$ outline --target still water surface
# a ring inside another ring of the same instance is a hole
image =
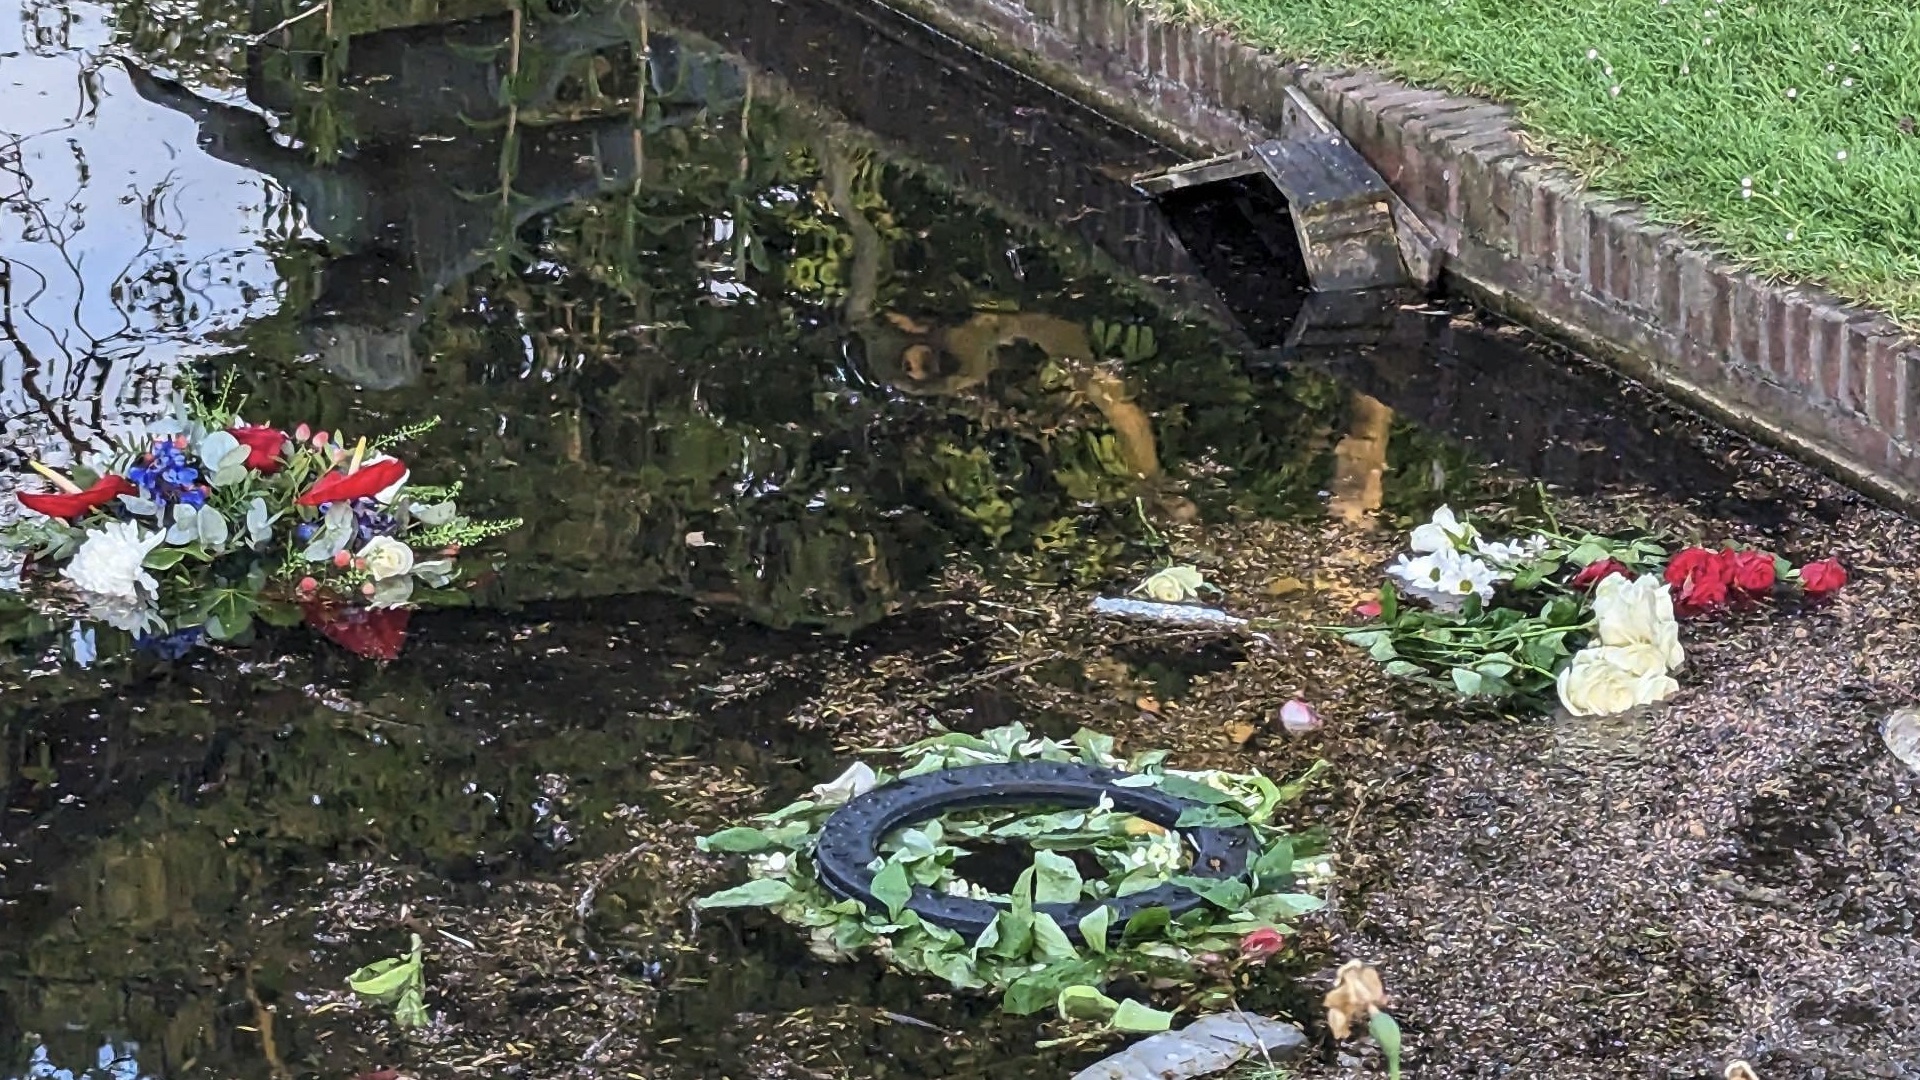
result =
[[[175,381],[235,374],[252,416],[375,433],[435,414],[445,421],[410,453],[415,476],[463,481],[475,515],[524,518],[472,610],[418,616],[402,659],[377,667],[300,632],[170,664],[110,656],[86,670],[59,661],[58,629],[9,613],[0,694],[0,1076],[344,1077],[394,1064],[423,1075],[850,1076],[1061,1076],[1075,1061],[1033,1051],[1034,1028],[865,966],[822,967],[781,930],[750,919],[694,925],[684,902],[727,871],[691,856],[691,836],[803,790],[841,758],[828,689],[909,646],[959,672],[990,670],[982,626],[946,605],[959,577],[1032,589],[1112,587],[1146,565],[1160,528],[1178,521],[1413,514],[1479,483],[1479,461],[1582,488],[1610,485],[1655,459],[1677,484],[1716,489],[1720,467],[1602,410],[1584,376],[1533,371],[1530,344],[1447,310],[1390,307],[1369,317],[1374,353],[1337,343],[1281,355],[1301,305],[1284,273],[1287,237],[1247,224],[1272,211],[1253,190],[1166,216],[1133,198],[1121,178],[1175,156],[865,4],[723,1],[511,10],[484,2],[337,5],[257,41],[251,36],[302,10],[265,5],[17,0],[0,27],[0,404],[8,455],[60,461],[157,413]],[[345,971],[402,948],[409,930],[428,937],[436,1027],[406,1046],[339,992]],[[1021,718],[1018,708],[975,693],[961,712],[982,723]]]

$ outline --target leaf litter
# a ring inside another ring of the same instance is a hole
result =
[[[1494,1068],[1533,1070],[1571,1080],[1653,1071],[1710,1075],[1741,1059],[1758,1075],[1901,1076],[1920,1051],[1911,987],[1918,985],[1915,780],[1879,745],[1879,718],[1916,698],[1920,659],[1887,644],[1887,627],[1920,628],[1906,553],[1920,546],[1920,527],[1737,442],[1728,448],[1786,508],[1768,520],[1642,492],[1568,499],[1563,513],[1601,523],[1634,516],[1673,530],[1793,549],[1837,550],[1858,576],[1850,594],[1763,624],[1732,612],[1696,626],[1696,683],[1652,716],[1610,725],[1471,707],[1385,684],[1367,659],[1304,628],[1347,617],[1396,546],[1391,530],[1247,520],[1170,529],[1176,556],[1205,568],[1229,617],[1298,622],[1300,633],[1116,622],[1090,610],[1088,594],[1017,588],[955,566],[925,613],[941,630],[927,639],[869,641],[819,665],[819,689],[768,721],[828,742],[842,755],[927,735],[935,721],[961,731],[1019,719],[1059,735],[1082,723],[1117,735],[1122,746],[1167,746],[1183,768],[1257,768],[1277,776],[1326,756],[1333,782],[1302,801],[1295,827],[1325,830],[1340,856],[1324,922],[1303,930],[1308,960],[1246,988],[1265,1010],[1307,1026],[1315,1044],[1289,1067],[1300,1078],[1347,1075],[1313,996],[1335,989],[1341,964],[1360,956],[1393,987],[1407,1055],[1421,1076],[1464,1079]],[[474,950],[430,944],[426,959],[435,1022],[408,1038],[439,1075],[465,1075],[511,1063],[519,1076],[562,1076],[589,1059],[623,1076],[701,1075],[655,1030],[662,993],[688,994],[719,979],[712,926],[692,924],[681,902],[726,883],[723,864],[694,850],[694,837],[778,801],[714,763],[691,759],[651,774],[674,819],[635,815],[631,862],[570,866],[561,880],[500,882],[479,900],[419,872],[341,866],[327,933],[355,943],[377,941],[404,908],[475,943]],[[916,1033],[915,1056],[998,1054],[995,1076],[1063,1075],[1031,1052],[1032,1025],[1009,1035],[962,999],[918,985],[892,1008],[856,991],[837,1004],[771,995],[729,1017],[731,1057],[771,1076],[864,1076],[862,1041]],[[794,961],[775,924],[752,924],[761,950]],[[1310,700],[1323,726],[1284,725],[1283,707]],[[829,776],[797,774],[788,797]],[[1276,576],[1316,584],[1274,594]],[[1371,1023],[1372,1043],[1402,1034]],[[591,917],[576,911],[592,880]]]

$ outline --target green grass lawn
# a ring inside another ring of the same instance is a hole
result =
[[[1515,105],[1531,135],[1586,176],[1594,189],[1641,201],[1661,220],[1691,226],[1735,258],[1772,277],[1817,282],[1848,298],[1884,308],[1909,326],[1920,326],[1920,4],[1916,0],[1146,0],[1185,17],[1227,27],[1241,39],[1287,56],[1386,69],[1421,84],[1484,95]]]

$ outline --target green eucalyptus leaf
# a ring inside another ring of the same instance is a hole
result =
[[[1101,904],[1090,911],[1079,919],[1077,926],[1083,940],[1089,949],[1096,953],[1105,954],[1108,950],[1108,937],[1112,914],[1111,907]]]
[[[1173,1013],[1148,1007],[1132,999],[1125,999],[1120,1002],[1108,1024],[1113,1030],[1129,1033],[1150,1034],[1168,1031],[1172,1025]]]
[[[1033,953],[1040,960],[1051,962],[1077,959],[1080,955],[1057,922],[1049,915],[1043,912],[1036,912],[1033,916]]]
[[[1229,828],[1247,825],[1248,819],[1244,814],[1223,806],[1200,806],[1184,809],[1174,826],[1181,829],[1192,828]]]
[[[172,568],[181,562],[186,556],[186,552],[181,548],[161,546],[149,551],[143,561],[143,566],[149,569],[164,571]]]
[[[1056,1000],[1057,1010],[1062,1020],[1077,1020],[1104,1022],[1111,1018],[1119,1007],[1118,1003],[1093,986],[1084,984],[1075,984],[1062,987]]]
[[[1163,934],[1171,924],[1171,911],[1163,906],[1154,906],[1143,910],[1130,917],[1123,930],[1122,941],[1128,944],[1135,944]]]
[[[423,992],[419,987],[409,987],[402,991],[394,1009],[394,1021],[397,1026],[407,1029],[425,1027],[431,1022],[424,1005]]]
[[[696,847],[703,852],[751,853],[765,850],[772,845],[768,835],[761,830],[749,827],[732,827],[711,835],[699,838],[696,842]]]
[[[1206,805],[1221,805],[1234,802],[1233,796],[1203,782],[1180,776],[1164,775],[1158,779],[1157,786],[1166,794]]]
[[[1299,916],[1319,910],[1325,906],[1325,900],[1308,894],[1286,893],[1253,896],[1244,902],[1243,909],[1256,918],[1270,922],[1279,923],[1289,922]]]
[[[1292,869],[1294,858],[1293,844],[1290,840],[1282,838],[1270,844],[1255,861],[1253,868],[1254,875],[1263,890],[1277,883],[1290,882],[1293,876]]]
[[[771,907],[784,903],[795,896],[794,889],[783,880],[767,878],[754,880],[696,900],[695,906],[703,910],[734,908]]]
[[[198,520],[197,529],[201,542],[213,549],[221,548],[226,544],[230,536],[229,527],[224,517],[210,503],[200,507],[197,513]]]
[[[420,972],[420,963],[416,957],[402,956],[377,961],[358,969],[348,977],[348,985],[355,993],[379,1000],[398,994]]]
[[[1242,881],[1231,879],[1214,879],[1183,875],[1172,879],[1173,883],[1199,895],[1215,906],[1227,912],[1237,911],[1247,902],[1251,892],[1250,887]]]
[[[871,889],[874,898],[885,906],[890,916],[897,918],[913,895],[913,884],[909,881],[906,867],[900,862],[888,862],[873,878]]]
[[[1071,859],[1048,850],[1039,850],[1034,853],[1034,901],[1038,904],[1069,904],[1079,900],[1082,887],[1082,877]]]

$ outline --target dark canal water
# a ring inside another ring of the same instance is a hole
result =
[[[254,416],[369,432],[443,416],[410,457],[415,476],[462,480],[474,514],[521,517],[474,609],[418,615],[402,658],[376,666],[299,632],[171,663],[107,656],[85,669],[59,659],[61,632],[13,606],[0,619],[0,1077],[343,1077],[396,1065],[417,1076],[1062,1077],[1080,1058],[1034,1051],[1035,1028],[870,967],[819,965],[782,929],[749,919],[695,926],[685,902],[728,870],[692,854],[691,836],[811,785],[843,756],[834,694],[909,643],[959,673],[992,668],[980,621],[949,602],[962,580],[1024,590],[1109,588],[1146,566],[1161,527],[1182,521],[1416,514],[1499,473],[1595,491],[1650,471],[1691,492],[1726,491],[1723,469],[1643,415],[1615,416],[1598,375],[1540,361],[1541,345],[1465,312],[1411,303],[1301,315],[1284,228],[1254,189],[1161,211],[1134,198],[1124,178],[1178,157],[862,0],[668,0],[652,4],[341,1],[256,38],[304,10],[225,1],[13,1],[0,26],[0,399],[8,460],[61,460],[158,414],[176,382],[235,375]],[[407,1043],[340,993],[346,971],[402,948],[409,930],[427,935],[434,1028]],[[988,694],[966,704],[982,722],[1019,718]]]

